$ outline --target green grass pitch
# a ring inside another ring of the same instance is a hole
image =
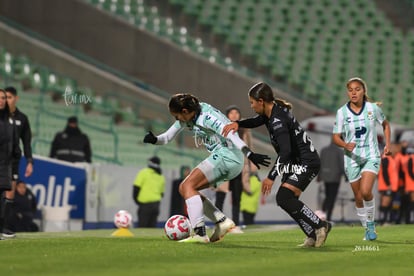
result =
[[[413,274],[414,226],[410,225],[378,227],[379,240],[371,242],[362,241],[363,231],[362,227],[334,226],[325,245],[321,248],[300,248],[296,246],[303,241],[304,236],[298,228],[277,231],[275,226],[256,226],[246,229],[244,234],[228,234],[222,242],[206,244],[184,244],[169,240],[165,237],[162,229],[133,229],[134,237],[128,238],[111,237],[112,230],[94,230],[59,233],[19,233],[16,239],[0,241],[0,274],[9,276],[20,275],[100,275],[258,275],[406,275]]]

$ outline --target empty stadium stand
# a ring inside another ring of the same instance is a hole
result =
[[[196,149],[180,148],[174,143],[161,147],[155,147],[151,145],[143,145],[142,140],[147,128],[159,132],[168,126],[163,121],[151,120],[143,122],[137,117],[138,110],[127,109],[120,104],[123,97],[110,93],[102,95],[96,94],[91,89],[84,87],[78,87],[75,80],[59,74],[47,67],[31,62],[27,56],[14,56],[4,48],[0,46],[0,87],[14,85],[19,92],[19,101],[18,106],[27,114],[30,119],[33,135],[33,145],[34,153],[48,157],[50,150],[50,144],[57,132],[65,128],[67,118],[74,115],[78,116],[81,130],[87,134],[91,141],[94,162],[107,163],[115,163],[127,166],[146,165],[147,159],[153,155],[157,154],[163,157],[163,167],[177,168],[181,165],[194,165],[205,156],[204,152]],[[133,107],[138,107],[149,103],[138,103],[138,99],[128,99]],[[158,112],[156,107],[152,106],[154,112]]]
[[[381,101],[389,119],[397,123],[410,125],[414,122],[413,111],[409,104],[403,103],[411,103],[414,83],[414,37],[411,32],[405,33],[396,27],[392,23],[376,5],[375,1],[353,0],[317,0],[313,1],[295,0],[282,1],[272,0],[213,0],[209,1],[195,0],[169,0],[167,4],[163,1],[139,0],[88,0],[98,8],[125,18],[133,24],[171,40],[186,49],[202,55],[212,61],[247,74],[244,64],[278,81],[283,80],[291,87],[302,92],[299,96],[308,101],[315,101],[320,106],[332,112],[347,100],[344,85],[349,77],[358,76],[364,78],[368,84],[370,96],[375,100]],[[211,37],[207,42],[199,37]],[[208,30],[207,34],[201,31]]]

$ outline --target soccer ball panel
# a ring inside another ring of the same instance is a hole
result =
[[[189,221],[187,217],[180,215],[172,215],[166,222],[164,228],[165,233],[167,237],[171,240],[181,240],[186,238],[190,236],[191,228],[190,222]]]
[[[124,210],[121,210],[117,212],[114,217],[114,223],[117,228],[129,228],[132,224],[132,216],[128,211]]]

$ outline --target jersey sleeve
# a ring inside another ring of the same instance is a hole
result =
[[[168,130],[161,134],[157,136],[157,140],[156,144],[158,145],[162,145],[166,144],[175,138],[179,132],[181,132],[184,127],[181,125],[180,121],[177,120]]]
[[[342,113],[338,109],[336,116],[336,118],[333,129],[333,134],[339,134],[343,133],[343,118]]]
[[[242,148],[247,146],[245,142],[241,139],[237,133],[230,132],[227,136],[228,137],[224,137],[223,136],[222,133],[225,125],[226,125],[230,122],[223,114],[223,117],[219,116],[213,116],[213,114],[208,114],[210,115],[205,115],[202,121],[202,126],[211,130],[215,132],[216,134],[221,136],[230,140],[237,148],[241,150]]]
[[[245,119],[237,121],[239,126],[239,127],[246,128],[255,128],[265,124],[265,117],[263,116],[257,115],[257,116],[250,118]]]
[[[376,121],[380,124],[382,124],[386,119],[386,117],[381,108],[376,104],[374,104],[374,109]]]

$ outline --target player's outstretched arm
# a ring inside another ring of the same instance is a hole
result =
[[[157,140],[158,140],[156,136],[150,131],[148,131],[143,140],[144,143],[147,143],[156,144]]]

